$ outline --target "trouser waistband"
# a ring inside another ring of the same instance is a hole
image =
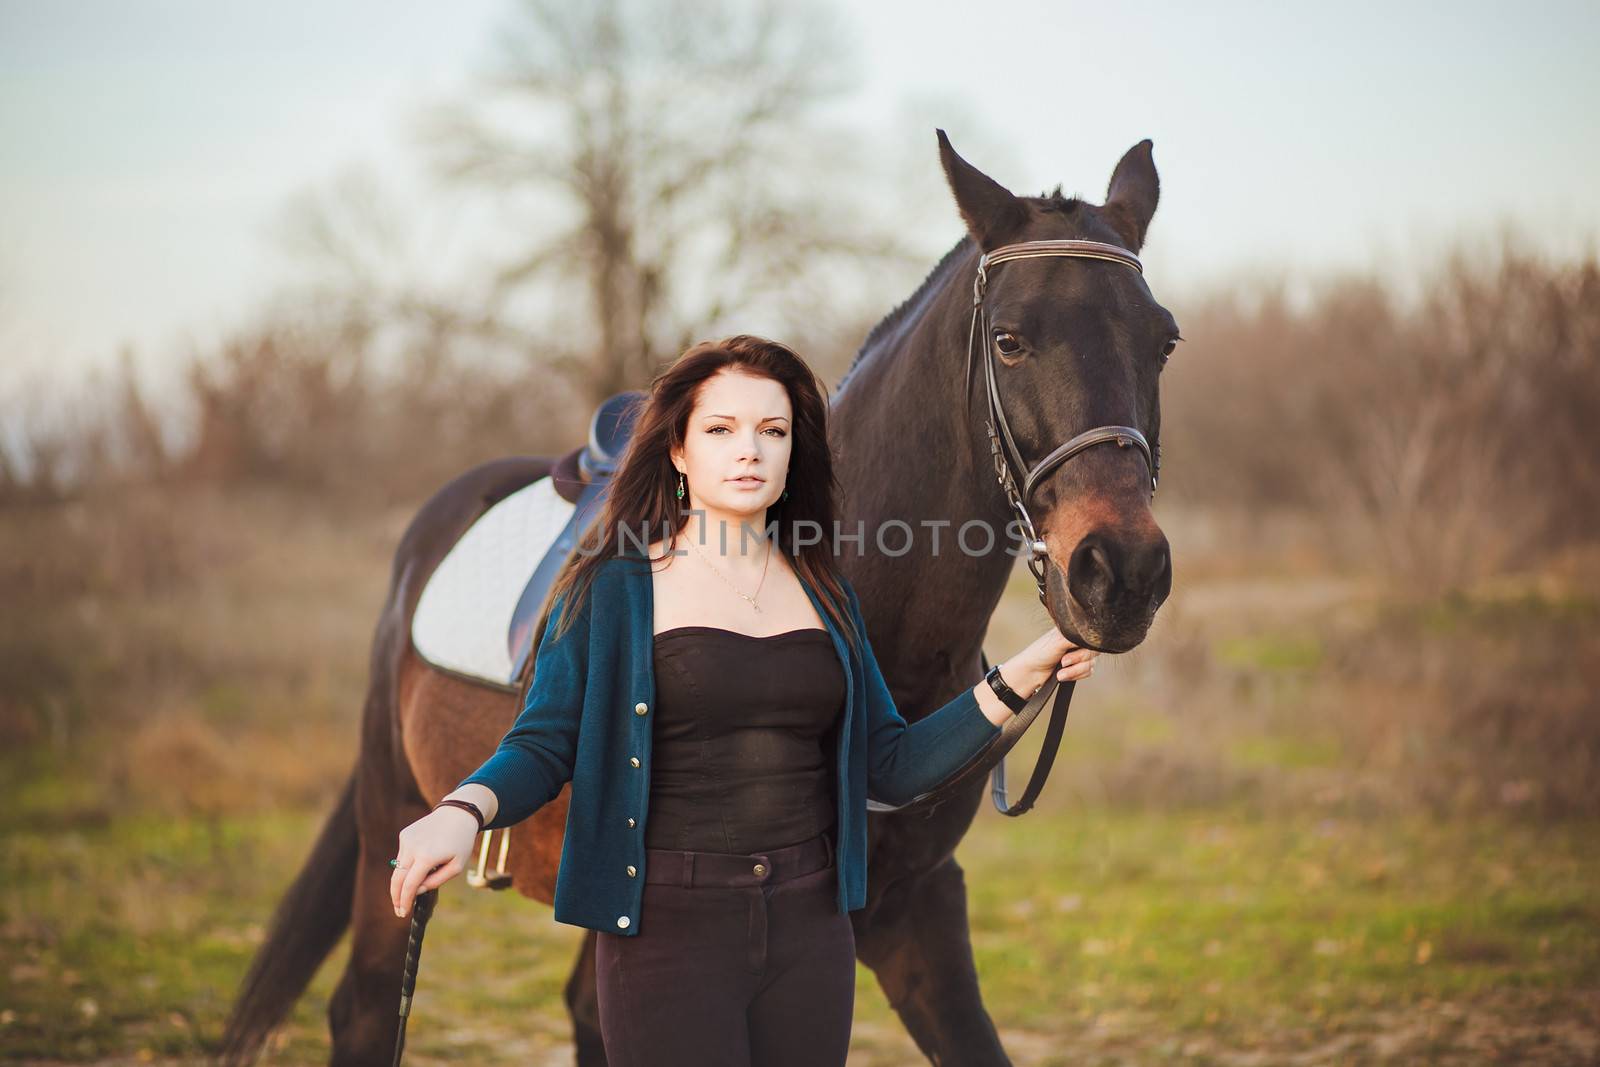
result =
[[[746,887],[791,880],[830,866],[835,858],[831,834],[823,833],[809,840],[782,848],[749,854],[737,854],[651,849],[646,849],[645,884],[669,884],[687,887]]]

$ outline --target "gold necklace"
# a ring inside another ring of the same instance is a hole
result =
[[[762,613],[756,599],[764,582],[772,551],[772,543],[768,538],[768,550],[764,564],[761,579],[757,587],[755,595],[748,595],[738,589],[731,580],[724,575],[696,545],[694,538],[688,538],[689,543],[713,571],[738,595],[750,603],[756,613]]]

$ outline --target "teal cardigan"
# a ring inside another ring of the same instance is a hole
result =
[[[631,936],[640,933],[652,747],[654,589],[648,558],[635,547],[602,565],[568,632],[540,642],[533,677],[521,712],[490,758],[460,784],[481,783],[495,792],[499,807],[487,830],[517,824],[555,797],[569,778],[573,784],[554,899],[554,918],[562,923]],[[818,594],[803,578],[801,582],[829,631],[845,672],[847,695],[837,747],[837,904],[841,913],[865,906],[868,796],[892,804],[903,803],[939,784],[1002,732],[983,713],[971,688],[912,725],[899,714],[867,640],[860,656],[824,609]],[[845,581],[850,613],[860,633],[866,633],[855,590]],[[552,605],[550,625],[564,605],[560,597]]]

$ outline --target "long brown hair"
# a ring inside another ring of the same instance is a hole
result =
[[[786,483],[787,497],[767,507],[766,523],[774,529],[773,549],[784,553],[801,579],[827,595],[819,597],[836,625],[852,644],[860,642],[845,606],[847,602],[832,552],[837,488],[827,430],[828,403],[824,386],[805,362],[788,346],[750,334],[694,344],[654,379],[607,492],[600,519],[588,528],[551,589],[550,601],[570,593],[551,636],[558,636],[569,626],[577,605],[588,593],[601,564],[620,555],[623,531],[649,545],[662,530],[664,546],[671,546],[689,517],[689,501],[676,499],[676,471],[670,459],[671,450],[682,445],[701,384],[728,367],[771,379],[784,386],[792,405],[791,452]],[[810,531],[805,539],[795,537],[798,523]]]

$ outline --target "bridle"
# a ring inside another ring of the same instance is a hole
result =
[[[1020,242],[1001,246],[979,257],[973,290],[973,306],[964,379],[966,394],[970,399],[973,357],[978,344],[984,348],[983,365],[989,413],[986,426],[995,473],[1010,506],[1019,518],[1030,551],[1028,566],[1038,585],[1041,603],[1045,596],[1045,568],[1048,558],[1046,545],[1037,533],[1027,506],[1044,477],[1072,457],[1100,443],[1115,442],[1121,449],[1137,445],[1151,474],[1152,497],[1159,478],[1159,450],[1153,451],[1142,431],[1131,426],[1107,425],[1087,429],[1058,446],[1030,469],[1019,451],[999,396],[984,301],[990,269],[1007,261],[1051,257],[1088,258],[1123,264],[1142,274],[1142,264],[1135,254],[1110,243],[1079,239]]]
[[[975,280],[964,384],[970,404],[973,357],[978,343],[984,346],[983,362],[989,410],[986,426],[995,473],[1011,508],[1016,512],[1031,551],[1027,564],[1036,581],[1041,602],[1045,602],[1048,553],[1026,507],[1044,477],[1067,460],[1096,445],[1114,441],[1120,448],[1139,447],[1150,473],[1152,497],[1159,479],[1159,449],[1153,451],[1143,432],[1132,426],[1102,425],[1078,433],[1029,468],[1018,449],[999,396],[984,306],[989,270],[1007,261],[1048,257],[1078,257],[1120,263],[1142,273],[1142,265],[1135,254],[1114,245],[1088,240],[1073,239],[1021,242],[999,247],[979,257]],[[1030,810],[1047,780],[1064,729],[1075,682],[1058,683],[1054,672],[1028,700],[1025,707],[1006,721],[998,737],[938,787],[896,807],[869,798],[869,811],[898,813],[926,809],[963,790],[970,780],[987,772],[991,777],[991,800],[1003,815],[1018,816]],[[1040,713],[1054,692],[1051,717],[1033,773],[1017,803],[1008,803],[1004,758]],[[990,665],[979,651],[985,672]]]

